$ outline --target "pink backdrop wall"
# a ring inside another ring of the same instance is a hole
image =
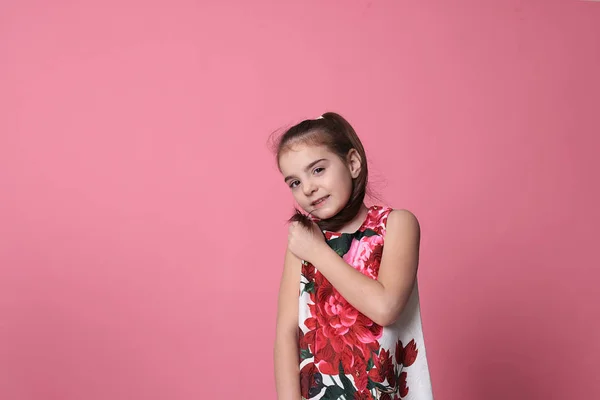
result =
[[[270,131],[331,109],[342,113],[358,128],[372,161],[374,187],[391,206],[412,209],[422,221],[423,237],[420,279],[424,324],[436,399],[600,399],[600,348],[598,227],[599,206],[600,3],[576,1],[313,1],[114,1],[52,2],[12,0],[0,4],[0,398],[9,400],[232,399],[275,399],[271,360],[277,288],[286,238],[284,222],[293,204],[265,146]]]

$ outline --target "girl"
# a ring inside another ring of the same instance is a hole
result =
[[[378,399],[387,400],[410,399],[429,400],[433,398],[421,325],[419,299],[416,277],[419,254],[420,230],[418,221],[410,211],[364,205],[368,173],[365,151],[353,128],[343,117],[334,113],[327,113],[314,120],[305,120],[286,131],[277,144],[277,164],[296,202],[311,218],[297,212],[290,220],[288,242],[279,294],[276,337],[274,349],[276,388],[279,400],[322,399]]]

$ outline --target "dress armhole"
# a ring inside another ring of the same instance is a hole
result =
[[[389,215],[395,209],[387,207],[384,211],[383,211],[379,220],[379,225],[381,228],[381,233],[384,240],[385,242],[385,238],[387,231],[387,223]]]

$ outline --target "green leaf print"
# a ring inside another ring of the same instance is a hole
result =
[[[302,349],[300,352],[301,358],[303,360],[313,357],[313,354],[309,351],[311,350],[306,349]]]
[[[371,390],[375,388],[377,388],[383,392],[388,392],[390,389],[390,387],[384,385],[373,381],[369,378],[368,380],[367,389]]]
[[[373,236],[378,234],[374,230],[370,229],[365,229],[364,231],[360,231],[353,234],[348,233],[344,233],[340,236],[334,239],[327,240],[328,245],[342,258],[349,250],[351,246],[353,238],[359,240],[364,237],[368,237]]]
[[[339,367],[339,377],[341,381],[344,388],[344,393],[347,398],[354,398],[354,394],[356,391],[353,384],[352,383],[348,377],[347,377],[343,368],[342,362],[340,360]]]
[[[315,287],[315,282],[313,281],[306,283],[304,287],[303,292],[312,293],[314,293]]]
[[[336,400],[345,393],[343,389],[338,386],[328,386],[322,398],[322,399],[327,400]]]
[[[373,357],[372,357],[368,360],[367,367],[367,371],[371,370],[374,366],[374,364]]]
[[[330,247],[341,257],[349,251],[351,244],[352,240],[352,236],[344,234],[338,238],[332,239],[327,242]]]
[[[354,236],[357,240],[359,240],[363,237],[369,237],[377,235],[377,234],[378,233],[371,229],[365,229],[365,230],[361,232],[357,232]]]

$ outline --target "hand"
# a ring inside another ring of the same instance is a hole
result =
[[[324,248],[328,248],[323,235],[317,224],[313,222],[309,230],[297,222],[292,222],[289,227],[288,242],[288,249],[299,258],[310,263],[314,263],[319,254]]]

